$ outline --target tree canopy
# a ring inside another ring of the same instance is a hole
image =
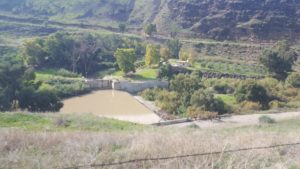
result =
[[[154,64],[158,64],[160,62],[160,58],[159,47],[156,45],[152,44],[148,44],[146,47],[145,62],[146,65],[149,66]]]
[[[147,35],[152,36],[152,34],[157,32],[157,29],[155,24],[148,24],[144,27],[144,31]]]
[[[136,60],[136,57],[135,50],[130,48],[128,49],[124,49],[118,48],[120,49],[117,49],[114,55],[116,57],[117,63],[119,67],[124,73],[128,73],[132,71],[135,72],[135,66],[134,64]]]
[[[25,66],[22,59],[18,56],[2,56],[0,59],[0,111],[7,111],[18,108],[25,110],[40,112],[51,111],[58,111],[63,105],[59,98],[57,96],[55,92],[49,90],[47,91],[39,89],[41,82],[35,82],[35,75],[33,70]]]
[[[179,54],[182,46],[181,42],[177,39],[171,39],[173,40],[168,40],[167,42],[167,46],[170,52],[171,56],[175,58],[179,58]]]
[[[287,41],[280,41],[274,46],[270,49],[264,51],[263,54],[260,59],[261,63],[267,68],[270,73],[274,75],[277,79],[281,80],[285,80],[288,75],[288,73],[292,71],[292,67],[297,58],[297,53],[292,49],[290,47]]]

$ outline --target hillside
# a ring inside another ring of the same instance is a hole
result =
[[[92,24],[104,26],[111,28],[117,28],[119,23],[126,23],[129,28],[134,28],[139,30],[147,23],[151,22],[156,23],[160,33],[169,36],[171,32],[175,32],[180,35],[206,38],[210,38],[218,40],[276,40],[284,38],[293,38],[298,39],[300,31],[300,2],[296,0],[237,0],[233,1],[229,0],[210,0],[206,1],[188,0],[76,0],[72,1],[48,0],[2,0],[0,3],[0,14],[18,17],[38,18],[46,21],[58,21],[66,23]]]
[[[76,0],[72,1],[48,0],[11,0],[5,0],[0,2],[0,9],[2,13],[8,14],[21,17],[32,17],[39,18],[47,20],[52,20],[65,22],[86,23],[91,23],[114,27],[117,23],[126,22],[132,25],[139,25],[151,19],[152,15],[159,8],[162,1],[160,0],[115,0]]]
[[[300,29],[299,30],[300,24],[300,1],[294,0],[234,0],[236,1],[228,0],[204,1],[190,0],[173,0],[169,3],[169,7],[171,10],[171,17],[184,28],[200,34],[202,36],[210,38],[223,40],[224,39],[231,39],[250,38],[263,40],[266,39],[279,39],[285,37],[299,37]]]

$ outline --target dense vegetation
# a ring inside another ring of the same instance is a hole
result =
[[[48,111],[58,111],[62,106],[62,104],[56,94],[56,93],[51,90],[48,90],[44,88],[41,88],[42,83],[38,82],[35,82],[35,77],[34,73],[32,69],[25,66],[22,59],[17,55],[9,56],[2,56],[0,59],[0,110],[2,111],[6,111],[14,109],[21,109],[31,111],[41,112]]]

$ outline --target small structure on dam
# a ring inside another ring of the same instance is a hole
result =
[[[130,93],[136,93],[144,90],[148,88],[157,88],[155,87],[162,88],[168,88],[168,81],[163,80],[143,81],[135,81],[119,80],[113,79],[113,80],[93,79],[86,79],[85,81],[91,88],[96,89],[110,89],[126,91]]]

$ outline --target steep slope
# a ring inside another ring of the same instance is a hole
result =
[[[154,19],[155,15],[159,10],[160,4],[165,0],[74,0],[70,1],[52,0],[1,0],[0,5],[0,14],[7,14],[22,17],[33,17],[42,18],[47,20],[68,22],[96,24],[100,24],[104,26],[109,26],[116,27],[118,23],[123,22],[133,26],[140,26],[146,22],[152,21]]]
[[[188,29],[204,37],[223,40],[226,39],[239,39],[243,37],[250,37],[254,39],[279,39],[287,36],[290,37],[299,37],[300,29],[300,0],[172,0],[169,4],[169,8],[171,11],[171,17],[185,29]]]
[[[174,32],[178,35],[185,36],[190,35],[191,37],[208,38],[219,40],[276,40],[284,38],[292,38],[299,39],[300,35],[300,0],[74,0],[70,1],[54,0],[0,0],[0,15],[7,15],[17,17],[37,18],[47,21],[57,21],[66,23],[89,24],[117,28],[119,23],[126,23],[128,27],[140,29],[147,23],[152,22],[156,23],[160,34],[169,35]]]

